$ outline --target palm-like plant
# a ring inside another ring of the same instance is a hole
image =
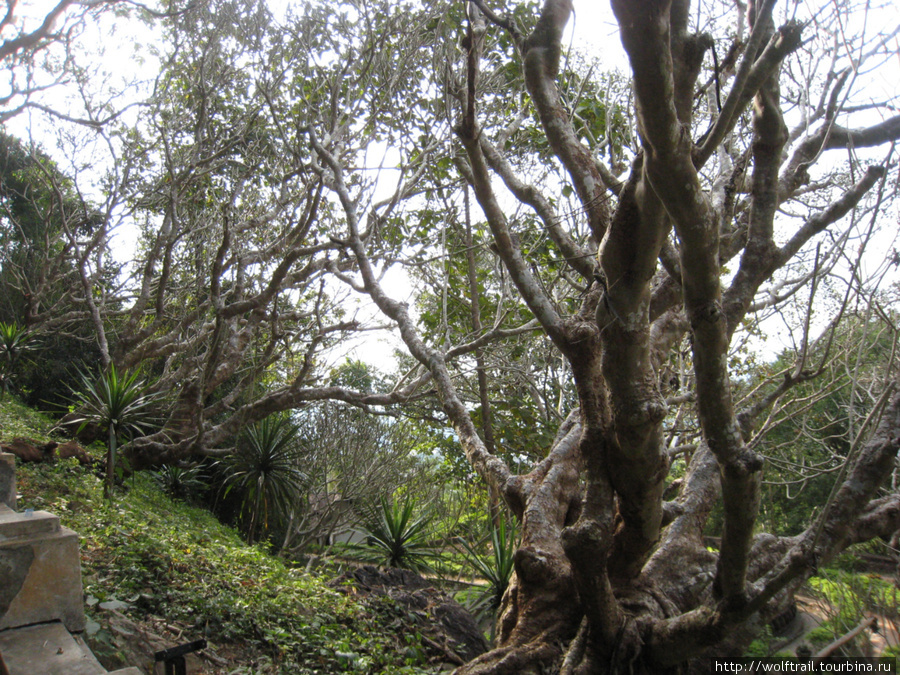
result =
[[[95,379],[81,372],[81,389],[74,392],[74,404],[77,416],[76,421],[80,421],[82,427],[89,423],[94,423],[108,432],[106,479],[104,485],[104,495],[108,500],[114,487],[117,449],[123,437],[141,433],[152,427],[155,421],[153,412],[160,395],[148,393],[146,384],[140,377],[138,372],[120,372],[111,364],[108,371]]]
[[[481,555],[469,543],[462,541],[466,557],[475,569],[477,574],[488,582],[470,608],[480,619],[495,615],[500,606],[514,569],[514,555],[517,548],[518,531],[514,521],[507,522],[504,518],[500,518],[498,524],[491,527],[491,555]]]
[[[383,496],[369,515],[369,523],[362,528],[366,538],[364,544],[352,547],[365,559],[388,567],[404,568],[420,572],[431,570],[429,561],[434,558],[435,554],[428,540],[430,520],[427,514],[414,518],[416,503],[408,496],[402,500],[389,500]]]
[[[153,473],[153,478],[157,485],[172,498],[188,501],[193,499],[207,488],[200,466],[186,467],[181,467],[174,465],[165,465]]]
[[[224,482],[226,495],[231,489],[237,489],[241,495],[243,515],[249,519],[248,536],[250,543],[254,543],[259,525],[268,530],[270,516],[282,516],[288,513],[298,499],[307,478],[299,468],[298,429],[287,417],[270,416],[247,428],[242,443],[236,453],[222,463],[227,475]]]
[[[14,322],[0,322],[0,400],[10,390],[14,367],[21,355],[32,347],[32,335],[22,327]]]

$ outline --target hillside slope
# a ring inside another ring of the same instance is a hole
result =
[[[192,672],[237,674],[242,673],[433,673],[448,666],[440,664],[441,652],[427,634],[427,618],[410,612],[386,597],[362,597],[350,589],[330,586],[326,578],[291,567],[260,548],[244,544],[236,532],[218,522],[208,511],[169,499],[147,474],[136,474],[110,504],[103,501],[101,479],[74,460],[61,460],[52,464],[18,464],[19,509],[46,509],[60,516],[63,524],[81,534],[82,571],[89,623],[88,642],[108,668],[126,663],[151,671],[153,651],[204,637],[211,643],[203,659],[193,659]],[[48,439],[49,421],[8,398],[0,404],[0,441],[16,436]]]

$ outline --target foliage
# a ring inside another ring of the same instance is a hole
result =
[[[85,109],[65,117],[88,120],[91,146],[110,150],[101,191],[84,183],[83,152],[73,152],[71,176],[50,176],[57,189],[40,213],[72,215],[48,232],[47,283],[35,310],[72,287],[63,315],[43,314],[42,321],[89,320],[104,364],[147,368],[173,396],[167,427],[133,442],[138,456],[212,453],[230,445],[245,424],[331,400],[379,415],[406,415],[435,430],[433,446],[458,480],[487,485],[490,508],[503,498],[523,527],[520,566],[497,651],[462,672],[544,671],[565,660],[577,671],[661,672],[726,647],[729,632],[756,625],[752,610],[777,603],[856,537],[890,536],[899,495],[880,492],[895,462],[900,428],[900,396],[891,391],[898,353],[897,321],[878,293],[894,262],[876,242],[892,234],[899,193],[893,178],[900,130],[896,91],[869,91],[895,53],[893,23],[874,19],[888,3],[681,3],[611,2],[629,66],[623,75],[595,75],[604,65],[572,57],[563,41],[573,11],[570,1],[497,3],[486,17],[471,3],[376,0],[364,3],[304,1],[279,18],[260,0],[205,0],[159,22],[158,73],[137,106],[96,123],[98,99],[115,108],[120,96],[86,75],[73,79]],[[410,355],[387,381],[375,383],[352,361],[328,379],[342,340],[383,328],[400,336]],[[845,343],[819,350],[815,335],[873,313],[881,314],[886,345],[871,378],[851,363]],[[768,458],[773,482],[791,483],[785,467],[798,463],[816,515],[772,507],[769,523],[797,538],[760,537],[761,481]],[[781,321],[794,348],[777,372],[768,372],[747,345],[770,336],[769,321]],[[115,217],[138,223],[142,234],[133,260],[115,262],[106,253]],[[704,550],[701,534],[717,508],[724,526],[718,553]],[[270,518],[260,489],[245,512],[251,536]],[[66,209],[67,195],[104,194],[101,222],[87,205]],[[825,401],[844,370],[851,387],[847,394]],[[833,360],[832,379],[816,379]]]
[[[275,519],[282,519],[289,514],[305,485],[306,476],[299,467],[301,457],[298,451],[298,427],[287,417],[277,415],[266,418],[249,427],[245,432],[236,452],[224,460],[221,465],[225,473],[224,488],[226,495],[234,489],[241,499],[246,533],[250,542],[256,541],[260,532],[267,533]]]
[[[67,232],[73,237],[89,238],[95,234],[103,217],[79,194],[73,182],[48,155],[29,142],[22,141],[0,130],[0,320],[8,323],[23,322],[30,333],[39,328],[42,335],[36,357],[17,367],[17,384],[25,400],[31,405],[49,405],[62,409],[68,401],[69,388],[75,385],[73,374],[76,368],[93,369],[101,359],[87,315],[76,307],[79,287],[78,265],[68,257],[70,242],[64,241]],[[98,291],[107,293],[110,276],[105,270],[97,276]],[[100,243],[95,251],[105,253],[107,248]]]
[[[122,439],[149,430],[157,422],[154,409],[160,398],[159,394],[150,393],[139,372],[119,372],[113,363],[106,372],[96,379],[86,374],[81,374],[81,388],[74,392],[73,404],[76,410],[76,417],[73,421],[83,424],[95,423],[108,433],[106,477],[103,494],[109,499],[116,477],[116,458],[118,446]]]
[[[779,534],[794,535],[809,526],[811,516],[827,499],[837,471],[846,461],[855,437],[860,431],[860,426],[875,404],[878,392],[891,375],[887,370],[895,339],[889,315],[867,315],[849,315],[840,326],[832,326],[809,346],[805,358],[809,366],[799,382],[780,399],[777,406],[756,432],[755,444],[765,442],[763,451],[767,460],[760,517],[766,527]],[[796,354],[786,351],[771,363],[758,367],[750,376],[751,387],[787,375],[796,376]],[[893,299],[885,293],[878,301],[889,307]]]
[[[745,651],[743,656],[752,657],[767,657],[771,655],[770,645],[775,638],[770,626],[766,625],[757,637],[751,643]]]
[[[17,365],[23,354],[33,348],[33,335],[15,322],[6,322],[0,321],[0,399],[10,392]]]
[[[884,630],[889,632],[900,624],[900,589],[894,584],[874,574],[853,573],[830,568],[822,571],[820,575],[809,580],[808,585],[810,594],[825,601],[818,606],[823,608],[828,618],[826,625],[830,632],[828,642],[842,636],[853,628],[864,618],[873,614],[883,617],[892,626],[883,626]],[[857,655],[846,652],[845,655]]]
[[[499,609],[514,569],[514,554],[518,547],[518,529],[515,522],[501,517],[497,525],[492,525],[490,535],[490,550],[488,554],[479,553],[478,548],[462,540],[467,560],[474,569],[477,575],[487,581],[487,586],[479,591],[477,599],[470,607],[482,620],[489,616],[493,617]]]
[[[64,524],[82,534],[82,565],[86,595],[102,602],[116,598],[127,602],[133,618],[151,614],[190,626],[193,633],[219,643],[239,643],[264,651],[274,664],[266,673],[300,674],[358,672],[425,673],[425,652],[414,620],[387,599],[361,602],[329,586],[326,579],[291,568],[259,548],[244,544],[235,531],[218,523],[208,512],[170,499],[156,487],[155,481],[144,472],[137,475],[133,488],[113,506],[102,499],[99,479],[70,459],[54,465],[26,465],[18,468],[23,508],[49,509],[61,516]]]
[[[208,511],[171,498],[161,490],[153,473],[139,472],[130,490],[114,504],[103,499],[101,480],[74,458],[53,463],[17,464],[18,507],[48,510],[60,517],[62,524],[81,534],[82,573],[89,614],[95,601],[125,600],[130,617],[137,620],[150,614],[188,626],[192,635],[264,654],[258,661],[271,664],[254,675],[315,675],[350,672],[389,673],[396,675],[424,675],[435,671],[426,665],[430,658],[441,657],[422,639],[420,617],[410,615],[387,598],[359,600],[355,595],[335,590],[326,577],[309,574],[244,543],[236,531],[220,523]],[[9,397],[0,403],[0,430],[5,438],[18,435],[45,440],[52,421]],[[247,665],[235,662],[230,668]]]
[[[366,522],[361,529],[365,537],[364,543],[351,545],[348,549],[363,559],[381,565],[412,570],[422,572],[430,570],[436,555],[429,541],[431,519],[428,514],[414,515],[419,505],[408,495],[402,498],[396,496],[392,499],[382,496],[376,505],[371,508]]]
[[[312,542],[326,544],[359,524],[366,505],[375,504],[382,495],[392,493],[402,487],[426,500],[437,498],[439,493],[450,486],[436,480],[429,458],[419,453],[422,436],[419,426],[409,421],[371,415],[363,410],[335,402],[326,402],[308,407],[296,416],[300,431],[298,441],[302,455],[303,471],[307,478],[301,499],[293,505],[291,523],[284,542],[285,548],[295,555],[302,554]],[[353,377],[361,388],[371,386],[373,378],[368,369],[349,371],[343,366],[331,376]]]
[[[190,502],[194,500],[209,487],[200,466],[183,467],[176,465],[165,465],[151,474],[156,484],[171,498]]]
[[[54,426],[53,421],[44,414],[22,403],[13,395],[0,400],[0,438],[6,440],[18,437],[27,437],[43,443],[55,440],[50,437]]]
[[[23,403],[40,408],[55,416],[64,415],[70,405],[72,390],[79,388],[81,373],[97,379],[102,372],[102,361],[100,351],[92,337],[88,326],[81,324],[70,331],[42,334],[31,357],[25,363],[20,365],[17,383]]]

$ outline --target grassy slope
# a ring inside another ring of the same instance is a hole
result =
[[[263,673],[425,673],[425,650],[412,618],[386,599],[360,599],[329,587],[323,578],[292,569],[259,548],[245,545],[233,530],[222,525],[206,511],[173,501],[158,490],[149,475],[139,474],[111,504],[103,503],[101,480],[71,459],[50,465],[18,465],[19,508],[46,509],[60,516],[62,523],[80,533],[85,594],[90,604],[116,599],[129,603],[128,615],[138,620],[152,615],[188,627],[182,641],[205,637],[214,644],[239,645],[244,655],[261,652],[272,665],[249,668],[246,663],[233,663],[220,672]],[[44,418],[8,399],[0,403],[0,439],[6,440],[16,435],[45,439],[50,426]]]

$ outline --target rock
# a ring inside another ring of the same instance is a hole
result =
[[[74,441],[68,441],[61,444],[56,447],[56,454],[59,459],[65,459],[73,457],[83,466],[90,465],[93,461],[84,448]]]
[[[434,587],[433,583],[412,571],[392,568],[380,569],[373,566],[363,566],[336,578],[332,583],[335,587],[346,589],[349,583],[364,595],[388,596],[409,613],[420,616],[426,621],[420,630],[430,646],[440,652],[443,658],[459,666],[487,651],[488,646],[472,615],[452,598],[442,591]]]
[[[99,607],[104,610],[110,611],[113,610],[120,611],[128,609],[130,605],[122,600],[113,599],[105,602],[99,603]]]
[[[57,424],[55,428],[64,430],[65,434],[75,438],[81,443],[87,445],[103,437],[102,430],[98,424],[91,422],[84,422],[80,415],[70,412],[63,416]]]
[[[63,459],[75,457],[81,465],[90,465],[93,461],[85,449],[73,440],[60,444],[53,441],[42,444],[29,438],[17,437],[6,443],[0,443],[0,451],[15,455],[21,462],[44,462],[51,461],[56,458]]]
[[[59,444],[52,442],[44,444],[39,444],[31,439],[18,437],[8,442],[0,444],[0,451],[15,455],[21,462],[41,462],[50,460],[53,456],[53,452]]]

